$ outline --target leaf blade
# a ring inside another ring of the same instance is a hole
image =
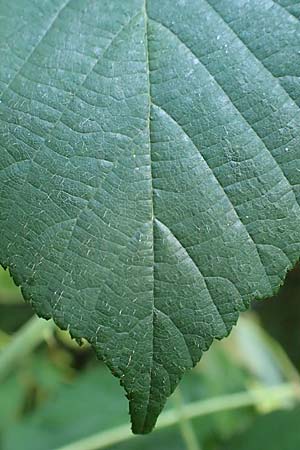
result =
[[[69,329],[73,336],[88,339],[126,389],[129,400],[134,432],[150,432],[164,404],[186,370],[195,364],[214,339],[226,336],[237,320],[238,312],[246,308],[252,299],[271,296],[283,281],[286,273],[299,259],[300,225],[299,193],[300,161],[299,110],[295,85],[289,87],[275,74],[273,60],[263,60],[264,53],[277,50],[279,61],[287,43],[265,37],[259,48],[251,44],[263,21],[269,25],[275,20],[289,28],[288,37],[297,37],[296,49],[300,48],[300,30],[298,20],[282,14],[266,0],[254,3],[248,13],[254,21],[253,34],[247,35],[242,1],[228,2],[180,0],[176,2],[152,0],[79,1],[59,2],[46,31],[31,48],[2,92],[0,109],[2,157],[0,161],[1,212],[0,219],[4,230],[1,245],[1,264],[9,267],[16,281],[21,285],[24,296],[41,316],[54,319],[60,327]],[[17,7],[30,6],[27,0],[18,0]],[[286,77],[290,66],[285,66],[280,76]],[[292,68],[296,76],[298,67],[296,62]]]

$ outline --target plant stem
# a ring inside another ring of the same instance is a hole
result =
[[[182,406],[182,411],[186,419],[190,419],[226,410],[231,410],[249,406],[259,405],[264,402],[267,397],[268,403],[272,402],[274,409],[278,408],[282,402],[286,402],[289,399],[299,400],[298,390],[293,383],[284,383],[274,387],[268,387],[207,399]],[[114,444],[135,438],[128,426],[129,425],[123,425],[93,435],[65,446],[61,447],[55,450],[100,450]],[[156,430],[162,429],[177,424],[181,416],[178,415],[178,410],[174,409],[167,411],[161,415],[156,426]]]
[[[36,346],[42,342],[45,336],[45,332],[54,329],[55,325],[53,321],[47,321],[43,319],[40,319],[35,316],[26,323],[13,337],[9,343],[0,353],[0,380],[7,376],[12,369],[20,362],[24,361],[24,356],[30,353]]]
[[[201,450],[198,441],[197,437],[195,434],[192,423],[190,421],[186,416],[184,412],[184,402],[182,396],[181,391],[178,386],[174,393],[173,397],[174,401],[174,405],[177,411],[178,415],[178,425],[183,439],[186,445],[187,450]]]

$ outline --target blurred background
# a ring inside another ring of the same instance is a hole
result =
[[[7,272],[0,269],[0,450],[92,450],[102,449],[127,450],[298,450],[300,446],[300,267],[288,274],[286,282],[276,297],[253,305],[251,311],[243,314],[229,338],[214,343],[195,369],[186,374],[180,386],[169,400],[154,432],[146,436],[138,437],[131,435],[127,401],[117,379],[112,376],[102,362],[98,361],[86,342],[79,344],[70,339],[68,333],[58,330],[53,323],[34,318],[31,308],[23,302],[19,289],[15,287]]]

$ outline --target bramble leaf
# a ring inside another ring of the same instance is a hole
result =
[[[125,388],[129,399],[134,432],[145,433],[151,430],[165,402],[186,370],[196,364],[213,339],[225,337],[251,300],[271,296],[281,285],[288,270],[295,265],[300,253],[300,41],[299,8],[297,1],[269,0],[6,0],[0,0],[0,218],[1,230],[0,259],[4,267],[9,267],[25,298],[40,316],[54,319],[61,328],[68,328],[75,338],[87,338]]]

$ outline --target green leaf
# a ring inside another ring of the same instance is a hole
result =
[[[57,384],[57,392],[34,412],[12,426],[6,428],[3,439],[3,446],[5,450],[20,448],[27,450],[52,450],[100,431],[120,426],[125,423],[127,419],[126,402],[120,394],[116,380],[100,366],[96,370],[92,369],[84,373],[69,384]]]
[[[0,0],[0,101],[0,184],[1,264],[9,269],[24,295],[40,316],[54,319],[61,328],[68,328],[73,336],[88,339],[125,388],[129,399],[134,432],[145,433],[152,429],[158,415],[186,369],[193,367],[214,339],[226,336],[238,318],[238,312],[246,308],[252,299],[272,296],[283,282],[286,272],[295,265],[300,253],[300,81],[300,32],[296,1],[281,5],[270,0],[38,0]]]

